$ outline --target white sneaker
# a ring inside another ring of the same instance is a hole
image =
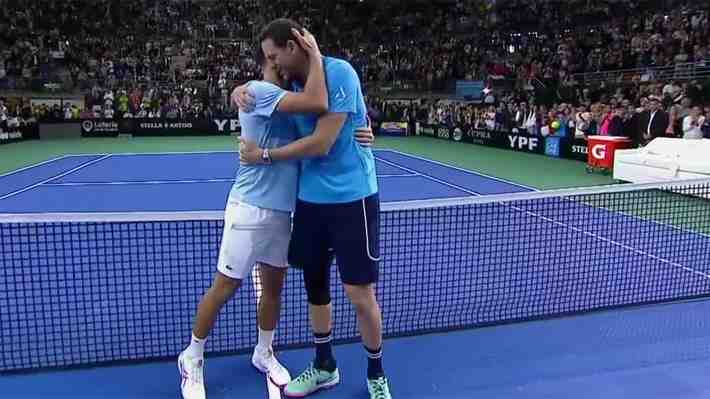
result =
[[[183,399],[205,399],[206,395],[205,391],[203,370],[204,366],[204,359],[198,358],[191,358],[183,352],[179,356],[178,361],[178,365],[182,379],[181,382],[181,390]]]
[[[252,357],[252,365],[261,372],[267,374],[274,383],[280,387],[287,385],[291,380],[290,372],[282,365],[279,362],[275,356],[271,348],[265,350],[257,346]]]

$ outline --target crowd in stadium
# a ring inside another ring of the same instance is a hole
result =
[[[552,120],[564,120],[569,130],[608,132],[610,115],[617,115],[628,123],[654,99],[660,99],[662,111],[668,114],[668,133],[683,136],[683,120],[697,106],[706,114],[710,103],[710,3],[668,0],[591,1],[581,0],[513,0],[494,5],[487,1],[457,1],[454,7],[430,2],[411,2],[405,14],[397,2],[363,2],[346,16],[340,3],[302,0],[269,2],[269,7],[261,8],[259,0],[235,1],[150,0],[43,0],[31,2],[7,0],[0,10],[0,39],[0,90],[54,89],[84,94],[85,110],[69,105],[64,108],[29,107],[33,116],[42,119],[150,117],[193,118],[234,112],[228,101],[230,90],[239,83],[259,76],[252,54],[254,37],[262,22],[281,15],[298,19],[318,35],[325,53],[349,59],[371,92],[383,87],[407,88],[416,92],[441,92],[451,88],[455,80],[484,80],[488,88],[481,104],[431,101],[408,112],[427,122],[462,121],[493,129],[528,128],[542,133]],[[22,105],[3,112],[3,118],[22,117]],[[374,113],[385,114],[380,101],[369,97]],[[629,70],[630,72],[596,76],[596,72]]]
[[[375,99],[371,111],[377,121],[400,120],[430,124],[441,124],[454,127],[465,125],[477,128],[498,131],[509,131],[514,130],[543,135],[553,134],[579,137],[597,134],[624,136],[643,142],[640,138],[644,127],[648,130],[647,114],[653,109],[659,112],[665,122],[661,129],[655,126],[654,137],[663,136],[697,138],[704,136],[710,139],[710,103],[709,86],[704,87],[697,81],[682,83],[672,81],[666,85],[654,84],[643,86],[641,91],[629,91],[619,88],[610,96],[586,91],[580,96],[581,101],[555,103],[550,106],[537,105],[528,98],[511,93],[504,93],[500,100],[491,105],[443,101],[411,101]],[[683,123],[690,123],[697,120],[697,129],[691,129]],[[552,128],[556,121],[560,128]]]

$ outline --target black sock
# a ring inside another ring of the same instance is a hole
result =
[[[314,363],[314,367],[321,370],[332,372],[338,367],[333,356],[331,342],[332,339],[331,332],[323,334],[315,333],[316,354],[316,358]]]
[[[368,360],[368,368],[367,373],[368,379],[377,379],[384,376],[384,372],[382,364],[382,349],[381,347],[375,350],[365,347],[367,352]]]

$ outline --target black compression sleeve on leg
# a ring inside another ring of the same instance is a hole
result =
[[[331,301],[330,292],[330,283],[329,268],[324,269],[311,267],[304,267],[304,282],[309,303],[313,305],[320,306],[328,305]]]

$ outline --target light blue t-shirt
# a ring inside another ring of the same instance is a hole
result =
[[[367,112],[359,79],[353,67],[346,61],[325,56],[324,64],[329,100],[329,113],[347,113],[347,119],[328,155],[320,157],[301,160],[301,171],[298,198],[306,202],[319,203],[342,203],[356,201],[378,192],[374,155],[371,150],[356,143],[354,135],[356,128],[367,126]],[[292,116],[300,137],[311,135],[315,129],[319,116],[315,114],[297,114]],[[303,91],[303,86],[293,83],[294,91]]]
[[[230,193],[230,200],[239,201],[255,206],[267,209],[292,212],[295,206],[298,185],[299,169],[297,160],[292,162],[277,162],[271,165],[240,165],[237,172],[236,181]],[[242,135],[245,139],[255,142],[261,148],[273,148],[285,146],[296,139],[296,130],[291,117],[287,114],[277,111],[278,104],[286,94],[285,90],[271,83],[260,81],[250,81],[248,85],[248,91],[255,97],[255,105],[253,110],[247,113],[240,111],[239,117],[242,128]]]

